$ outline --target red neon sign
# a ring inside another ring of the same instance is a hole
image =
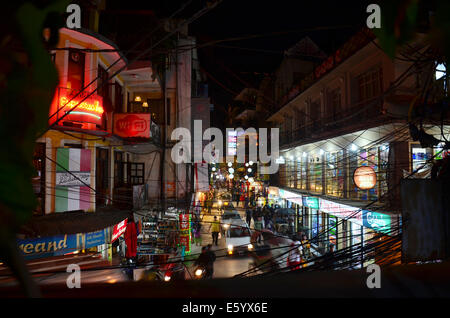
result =
[[[94,99],[92,103],[85,101],[79,103],[79,101],[73,100],[72,99],[69,103],[69,98],[65,96],[64,96],[60,98],[60,106],[66,108],[68,112],[69,111],[75,108],[75,110],[82,111],[86,111],[89,113],[93,113],[97,114],[101,116],[103,114],[104,110],[99,101]]]

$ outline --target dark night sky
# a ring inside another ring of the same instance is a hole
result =
[[[224,116],[220,106],[225,107],[230,103],[233,97],[233,92],[238,92],[246,86],[243,82],[256,86],[260,77],[259,73],[270,73],[276,70],[283,56],[283,52],[307,35],[327,54],[334,52],[341,44],[364,25],[367,17],[366,6],[374,1],[311,1],[289,0],[264,1],[260,0],[224,0],[221,4],[190,25],[190,34],[196,37],[199,44],[217,40],[254,35],[264,35],[257,38],[234,41],[229,41],[212,46],[208,46],[199,50],[200,64],[216,81],[209,79],[210,93],[215,110],[212,118],[221,121]],[[147,2],[139,2],[132,0],[127,0],[126,10],[153,9],[157,16],[168,16],[177,10],[187,0],[155,0]],[[188,18],[204,6],[206,0],[194,0],[183,12],[180,17]],[[123,1],[119,1],[115,6],[125,10]],[[113,3],[118,0],[111,0],[107,3]]]
[[[192,24],[190,29],[191,33],[197,37],[200,43],[215,40],[254,35],[265,35],[257,38],[223,43],[218,46],[214,46],[203,49],[199,52],[202,65],[222,86],[210,80],[210,91],[213,103],[225,107],[233,98],[231,91],[239,91],[245,86],[240,79],[253,85],[260,77],[251,74],[264,72],[269,73],[274,71],[279,65],[283,56],[283,51],[289,48],[305,36],[309,36],[327,55],[335,50],[364,24],[368,15],[366,11],[366,6],[374,1],[298,1],[288,0],[266,1],[244,0],[224,0],[220,5],[197,21]],[[220,107],[216,107],[213,118],[220,121],[223,117]]]

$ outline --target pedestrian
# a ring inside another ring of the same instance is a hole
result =
[[[124,237],[126,245],[126,251],[125,256],[127,259],[127,263],[132,264],[136,262],[137,250],[137,232],[136,225],[134,221],[134,217],[133,214],[130,214],[127,221],[127,226],[124,235]]]
[[[309,258],[310,254],[310,242],[308,240],[306,235],[304,233],[301,240],[303,248],[302,251],[303,251],[303,255],[305,258]]]
[[[214,243],[217,247],[218,245],[218,238],[220,230],[220,223],[217,219],[217,216],[214,216],[214,220],[211,224],[210,229],[212,235],[213,245]]]
[[[262,217],[257,217],[257,219],[254,224],[254,227],[255,231],[259,232],[260,234],[258,237],[258,243],[260,243],[261,242],[261,231],[263,227],[262,224]]]
[[[251,227],[251,222],[252,216],[253,212],[252,214],[252,209],[248,207],[247,206],[246,213],[246,221],[249,227]]]
[[[266,229],[269,222],[270,215],[270,211],[267,205],[265,205],[262,211],[263,216],[264,220],[265,227]]]
[[[335,264],[335,259],[334,250],[335,246],[334,244],[330,244],[329,246],[329,250],[323,255],[323,259],[321,260],[319,265],[321,269],[333,269],[333,268]]]
[[[206,276],[207,278],[211,278],[213,277],[214,269],[214,263],[216,259],[216,256],[213,250],[212,249],[212,245],[210,244],[208,244],[206,251],[207,259],[206,272]]]
[[[201,246],[202,242],[201,233],[201,226],[199,222],[194,229],[194,241],[196,246]]]
[[[287,265],[290,270],[296,270],[300,268],[301,260],[302,262],[301,255],[301,243],[298,241],[296,241],[291,243],[290,247],[289,254],[287,261]]]

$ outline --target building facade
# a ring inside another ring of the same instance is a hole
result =
[[[444,87],[434,75],[439,61],[420,61],[419,57],[428,49],[420,39],[402,50],[401,54],[409,58],[391,60],[380,48],[370,31],[364,30],[354,36],[332,55],[326,59],[309,74],[299,79],[275,107],[268,120],[280,129],[280,172],[272,178],[272,185],[277,185],[284,205],[298,209],[298,224],[307,229],[308,236],[325,250],[331,242],[340,249],[363,242],[367,243],[374,234],[394,235],[398,232],[401,221],[401,201],[399,187],[401,179],[412,173],[416,177],[426,177],[430,172],[431,165],[427,160],[433,156],[437,159],[447,155],[438,144],[426,149],[410,137],[411,109],[414,99],[423,92],[425,79],[432,77],[432,86]],[[355,184],[355,171],[361,167],[369,167],[376,179],[374,185],[367,189],[363,189]],[[424,119],[421,123],[427,133],[437,137],[441,135],[440,127]],[[438,93],[429,98],[428,103],[438,102],[441,95]]]

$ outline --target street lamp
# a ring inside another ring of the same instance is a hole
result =
[[[230,162],[228,162],[228,167],[232,167],[232,163]]]

